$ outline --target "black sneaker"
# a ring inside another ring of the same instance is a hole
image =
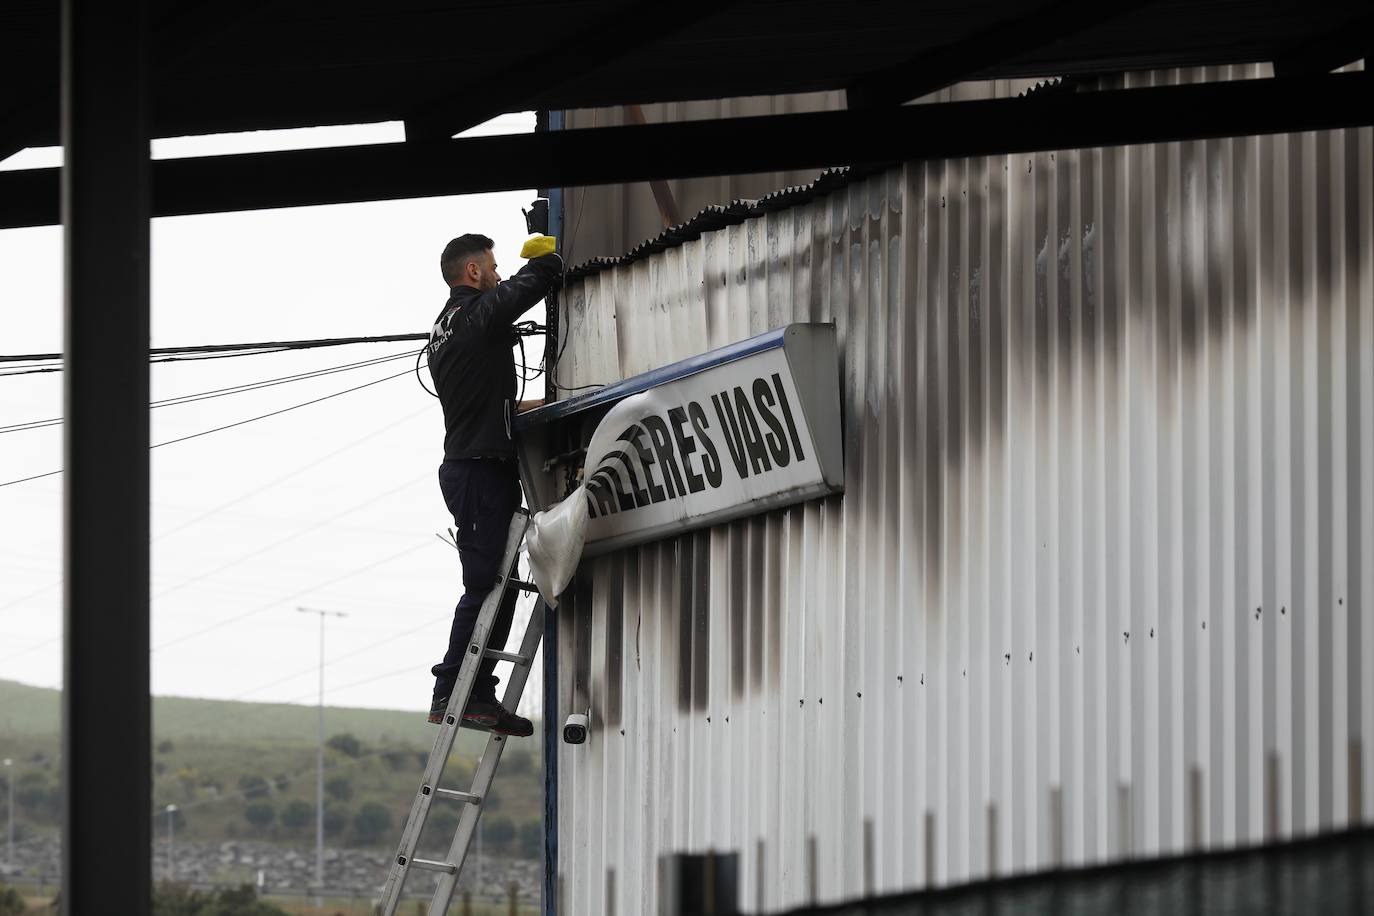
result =
[[[441,697],[437,696],[433,697],[428,717],[429,724],[441,724],[446,713],[449,701],[449,695],[445,695]]]
[[[530,737],[533,733],[533,726],[530,721],[507,710],[494,700],[471,698],[468,703],[463,715],[463,726],[493,732],[501,735],[517,737]]]

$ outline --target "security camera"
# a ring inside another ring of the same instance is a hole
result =
[[[589,720],[590,710],[584,713],[573,713],[568,716],[563,729],[563,738],[566,743],[578,745],[586,742],[589,730]]]
[[[530,211],[522,208],[528,234],[549,235],[549,198],[537,198],[532,202]]]

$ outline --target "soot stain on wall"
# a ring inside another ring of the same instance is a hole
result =
[[[605,700],[602,713],[606,728],[618,727],[622,717],[623,661],[623,623],[626,591],[637,578],[630,573],[637,570],[637,555],[632,551],[614,553],[609,559],[609,565],[606,607],[606,655]]]

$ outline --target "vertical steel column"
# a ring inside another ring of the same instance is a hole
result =
[[[63,706],[64,832],[61,901],[66,915],[116,911],[141,916],[151,910],[152,830],[149,670],[149,139],[146,114],[145,5],[141,0],[62,0],[61,127],[66,160],[61,179],[65,296],[64,687]]]
[[[557,610],[540,601],[534,611],[545,615],[543,641],[543,707],[544,825],[542,908],[543,916],[557,916],[558,812],[558,759],[560,728],[558,717],[558,628]],[[545,365],[550,368],[557,353],[559,328],[557,307],[558,296],[549,298],[546,316]],[[550,188],[539,193],[549,198],[549,233],[560,240],[560,254],[563,240],[563,188]],[[564,111],[539,112],[537,130],[564,130]],[[557,396],[552,380],[554,373],[551,368],[545,373],[546,400]]]

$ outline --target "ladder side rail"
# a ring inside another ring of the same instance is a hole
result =
[[[459,723],[448,724],[450,716],[446,716],[426,765],[421,784],[417,789],[410,814],[406,822],[397,851],[393,857],[383,895],[383,914],[392,915],[403,893],[405,880],[413,863],[415,851],[428,818],[429,810],[436,796],[435,792],[458,734]],[[474,640],[487,638],[488,627],[479,619],[474,629]],[[431,792],[424,792],[427,786]]]
[[[528,523],[528,514],[521,508],[511,520],[504,556],[510,563],[502,568],[507,570],[484,600],[445,715],[429,757],[396,853],[392,859],[381,899],[381,914],[392,916],[400,903],[413,858],[446,765],[461,724],[461,717],[483,657],[497,609],[512,577],[508,574],[517,557]]]
[[[458,828],[446,860],[458,866],[452,874],[440,874],[429,912],[430,916],[444,916],[450,906],[484,805],[467,805],[461,813]],[[476,771],[472,791],[486,800],[507,741],[502,735],[491,734]],[[535,603],[522,643],[520,654],[531,660],[538,649],[544,630],[544,605],[542,600]],[[518,708],[532,663],[528,665],[514,665],[507,681],[503,704],[512,709]]]

